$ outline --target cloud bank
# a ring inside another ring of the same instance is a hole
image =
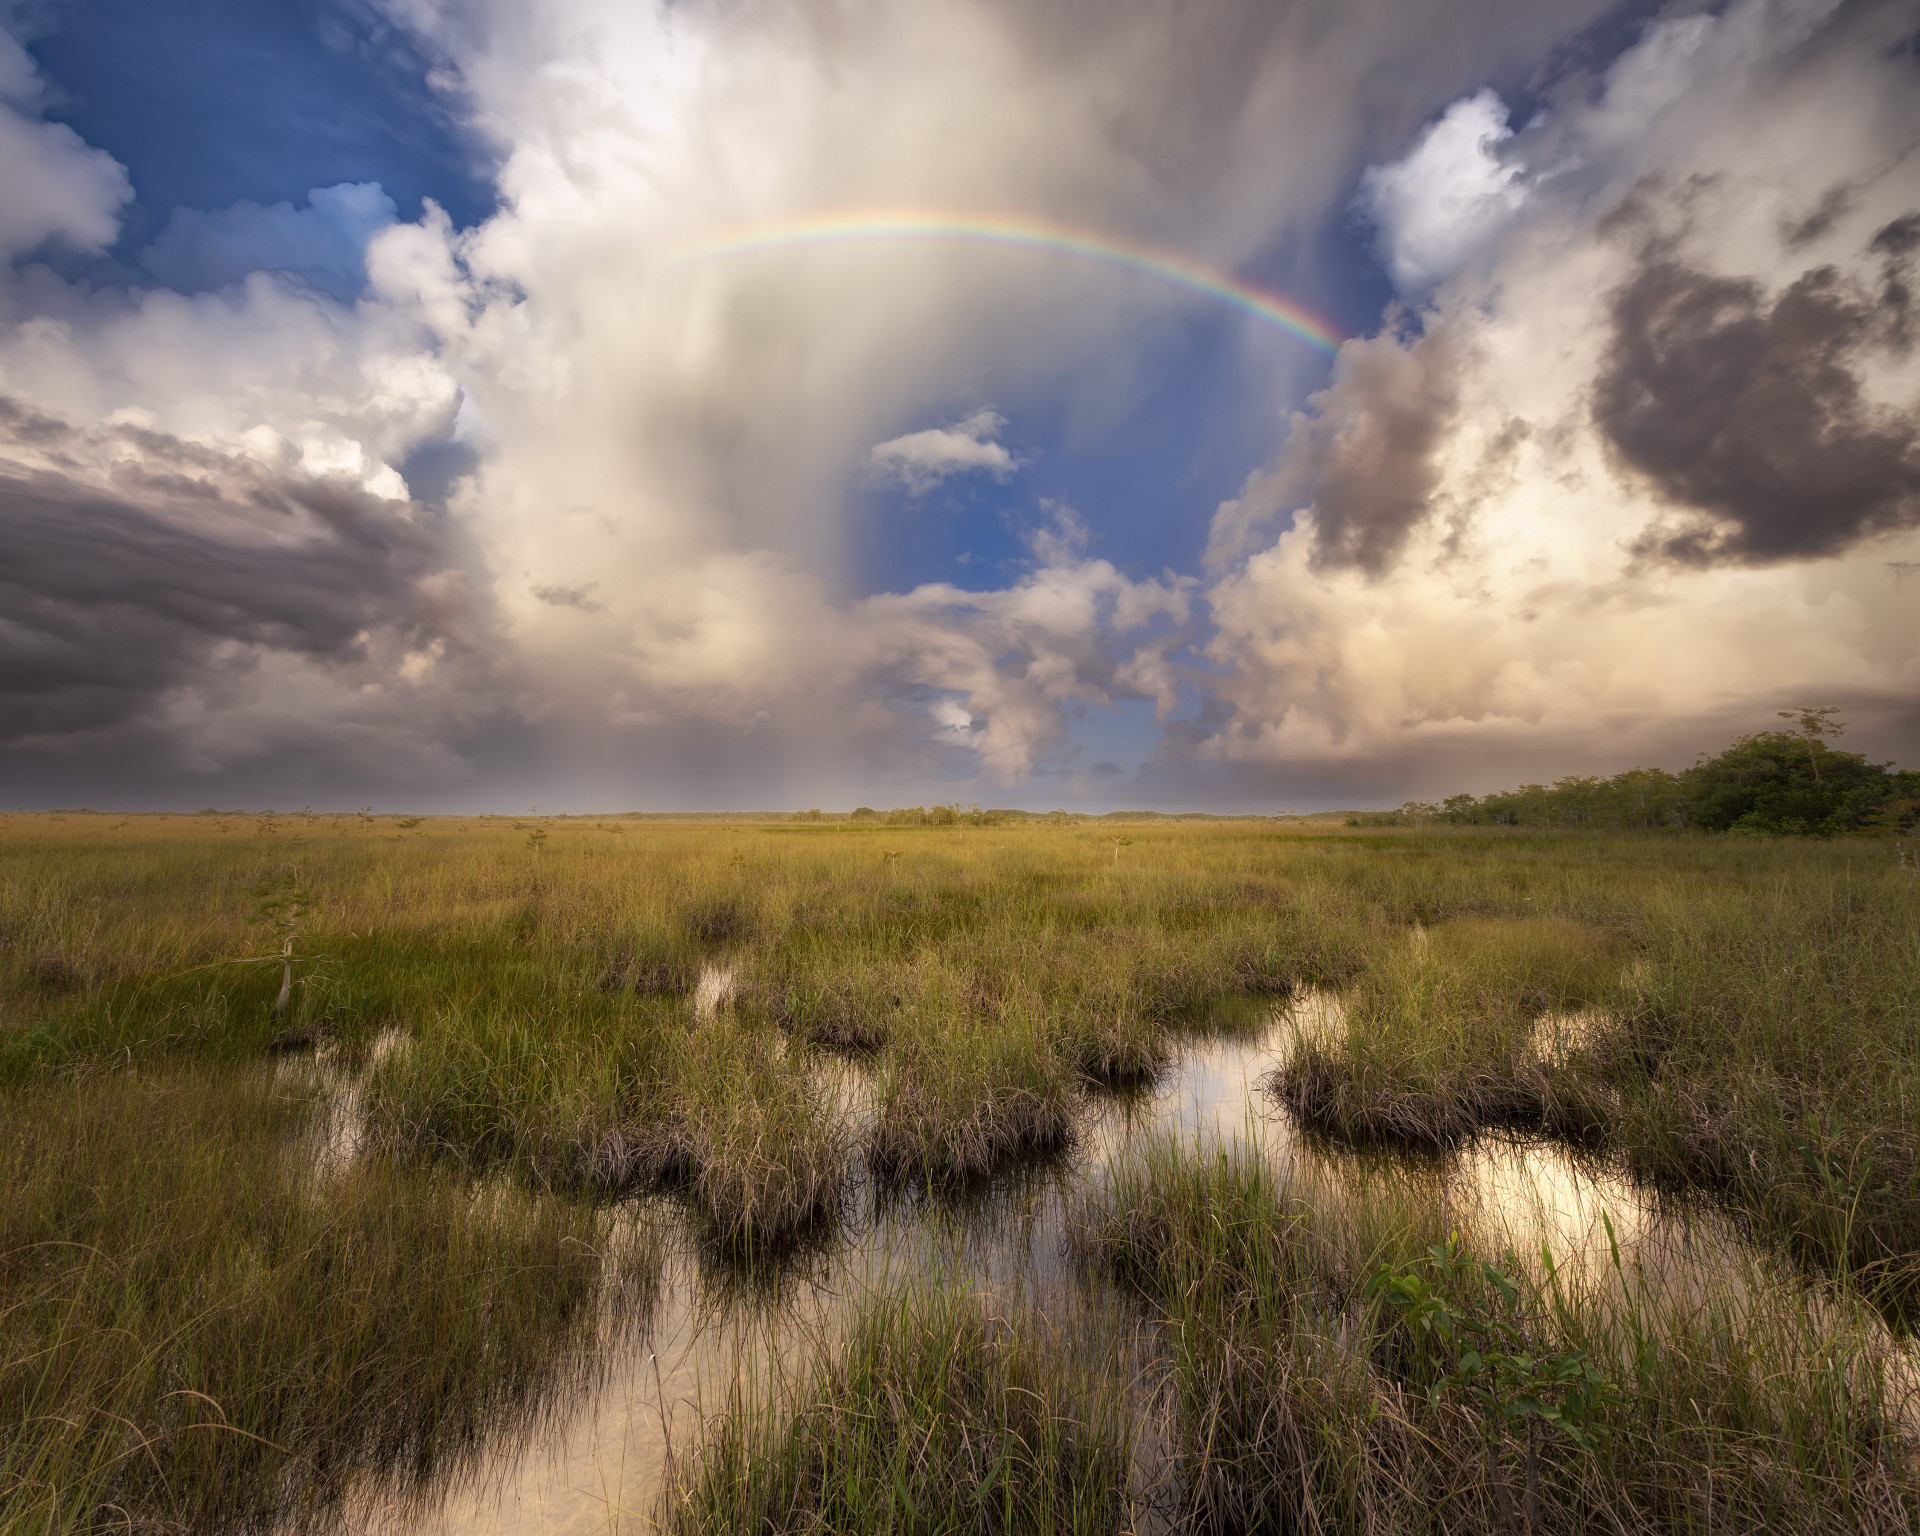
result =
[[[1485,254],[1442,285],[1401,331],[1347,344],[1330,385],[1293,421],[1283,453],[1215,517],[1216,728],[1191,746],[1200,757],[1259,778],[1340,774],[1413,788],[1482,787],[1526,764],[1608,766],[1715,745],[1714,732],[1759,729],[1791,694],[1832,696],[1911,750],[1920,643],[1911,573],[1920,554],[1920,374],[1909,318],[1920,187],[1911,8],[1747,3],[1720,14],[1657,22],[1589,88],[1568,91],[1511,148],[1512,186],[1526,186]],[[1398,271],[1433,273],[1446,243],[1396,211],[1382,225]],[[1439,128],[1371,184],[1390,189],[1442,136]],[[1440,121],[1498,121],[1475,96]]]
[[[1031,796],[1072,777],[1076,719],[1132,703],[1160,729],[1142,794],[1350,801],[1693,751],[1803,695],[1847,703],[1868,740],[1908,730],[1920,659],[1906,574],[1920,567],[1920,389],[1910,308],[1920,223],[1912,6],[1740,0],[1722,13],[1662,16],[1598,70],[1566,65],[1598,3],[1443,0],[1410,25],[1403,5],[1202,0],[1183,6],[826,0],[811,6],[386,0],[499,164],[500,211],[461,231],[435,206],[404,222],[377,184],[343,184],[292,203],[178,211],[141,256],[145,280],[97,289],[59,276],[48,252],[111,246],[132,189],[114,161],[44,118],[46,89],[11,38],[0,51],[0,423],[0,760],[20,784],[111,783],[161,797],[213,779],[244,795],[485,797],[535,785],[541,803],[672,804]],[[674,256],[816,213],[903,205],[1056,218],[1236,270],[1306,252],[1317,234],[1362,209],[1402,301],[1320,377],[1303,357],[1274,386],[1300,402],[1237,498],[1166,515],[1212,523],[1199,570],[1145,572],[1103,549],[1102,509],[1020,504],[1007,420],[970,402],[1098,420],[1139,383],[1194,301],[1111,272],[932,241]],[[960,475],[1005,490],[1026,530],[1025,556],[985,589],[861,590],[862,488],[915,498]],[[1533,79],[1539,108],[1519,127],[1493,82]]]
[[[140,265],[164,286],[187,293],[215,288],[261,271],[296,274],[337,299],[350,303],[366,286],[365,251],[371,236],[397,220],[397,207],[377,182],[311,189],[304,209],[285,201],[267,207],[247,200],[211,212],[176,207],[163,231],[140,255]]]

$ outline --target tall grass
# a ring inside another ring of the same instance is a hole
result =
[[[1194,1529],[1377,1532],[1794,1530],[1907,1532],[1920,1515],[1920,1457],[1912,1364],[1866,1309],[1748,1269],[1668,1285],[1646,1255],[1583,1271],[1500,1253],[1498,1232],[1457,1237],[1392,1183],[1335,1186],[1280,1169],[1246,1147],[1230,1153],[1156,1142],[1075,1213],[1076,1242],[1088,1265],[1143,1298],[1166,1332],[1176,1430],[1167,1513]]]
[[[679,1033],[671,1043],[666,1136],[678,1168],[691,1178],[693,1191],[713,1235],[727,1249],[748,1253],[776,1246],[838,1209],[849,1153],[847,1130],[829,1108],[799,1048],[790,1050],[775,1032],[722,1015]]]
[[[1097,1533],[1121,1530],[1132,1436],[1120,1385],[1032,1314],[1001,1315],[982,1294],[960,1284],[934,1282],[880,1295],[868,1302],[840,1345],[823,1342],[799,1378],[755,1403],[738,1394],[688,1461],[671,1471],[658,1522],[671,1533],[914,1532]]]
[[[85,1076],[0,1102],[0,1294],[6,1298],[0,1369],[0,1523],[10,1530],[56,1532],[122,1528],[192,1531],[314,1520],[372,1477],[410,1487],[469,1464],[486,1437],[528,1432],[590,1379],[610,1324],[643,1316],[660,1267],[651,1230],[603,1211],[362,1159],[335,1180],[317,1181],[301,1151],[315,1106],[270,1091],[260,1070],[187,1068],[154,1075]]]
[[[1634,1171],[1664,1184],[1724,1190],[1764,1232],[1776,1233],[1811,1259],[1909,1307],[1920,1297],[1920,891],[1862,860],[1862,871],[1824,872],[1824,879],[1774,880],[1683,902],[1664,892],[1646,905],[1644,958],[1627,979],[1616,1023],[1583,1065],[1619,1095],[1611,1142]]]
[[[868,1163],[882,1179],[942,1182],[978,1178],[1016,1155],[1053,1152],[1073,1140],[1074,1123],[1073,1077],[1049,1036],[1045,1019],[1027,998],[1004,998],[991,1015],[969,1010],[960,996],[948,998],[937,990],[920,1001],[932,1015],[917,1029],[897,1035],[882,1064],[879,1115],[866,1144]]]
[[[526,1174],[538,1187],[622,1190],[656,1176],[666,1152],[657,1128],[666,1055],[664,1008],[635,1011],[616,1021],[567,1011],[453,1006],[418,1023],[402,1046],[373,1068],[362,1095],[370,1134],[375,1143],[395,1153],[457,1162],[476,1172],[503,1167]]]
[[[1600,1113],[1548,1059],[1558,1042],[1541,1038],[1571,1016],[1603,1006],[1617,996],[1627,946],[1623,934],[1551,916],[1513,918],[1461,918],[1378,941],[1368,967],[1343,994],[1344,1029],[1332,1038],[1306,1040],[1276,1075],[1276,1090],[1308,1124],[1350,1140],[1384,1140],[1429,1147],[1456,1143],[1487,1127],[1511,1127],[1579,1132],[1597,1131]]]
[[[1857,1300],[1899,1311],[1920,1290],[1920,887],[1876,844],[1452,831],[1313,832],[1266,823],[1138,824],[1120,860],[1100,827],[882,827],[640,821],[13,817],[0,829],[0,1148],[10,1162],[0,1306],[6,1319],[6,1510],[76,1530],[116,1516],[205,1530],[323,1510],[362,1478],[455,1465],[489,1434],[565,1401],[588,1357],[618,1224],[593,1204],[663,1182],[680,1188],[698,1230],[732,1255],[774,1251],[839,1210],[857,1149],[883,1181],[963,1181],[1072,1142],[1091,1096],[1158,1075],[1213,1002],[1336,990],[1343,1024],[1295,1054],[1278,1085],[1301,1119],[1341,1140],[1433,1148],[1503,1126],[1570,1138],[1652,1182],[1717,1199],[1745,1229],[1836,1282],[1831,1300],[1763,1276],[1687,1298],[1516,1266],[1512,1308],[1466,1270],[1446,1302],[1486,1338],[1506,1319],[1552,1356],[1608,1360],[1607,1440],[1590,1451],[1539,1425],[1525,1457],[1467,1402],[1426,1395],[1445,1370],[1365,1288],[1380,1264],[1429,1286],[1436,1217],[1390,1192],[1336,1202],[1239,1165],[1120,1188],[1121,1226],[1088,1212],[1100,1264],[1157,1299],[1182,1386],[1181,1510],[1224,1528],[1271,1500],[1339,1528],[1495,1529],[1532,1494],[1553,1520],[1683,1530],[1762,1520],[1810,1530],[1912,1519],[1885,1359]],[[312,1119],[258,1087],[270,1053],[315,1040],[351,1052],[378,1036],[396,1041],[359,1089],[371,1149],[328,1180],[302,1173]],[[852,1054],[877,1097],[858,1149],[817,1072],[824,1051]],[[270,895],[294,880],[304,892],[286,1018]],[[707,964],[734,968],[737,1000],[699,1017],[688,994]],[[900,1350],[862,1380],[906,1381]]]
[[[1911,1308],[1920,1289],[1920,892],[1871,846],[1852,853],[1805,845],[1786,851],[1679,843],[1661,867],[1565,906],[1610,919],[1602,926],[1554,918],[1453,920],[1421,935],[1385,937],[1344,997],[1346,1027],[1329,1039],[1306,1042],[1275,1078],[1278,1094],[1312,1125],[1344,1138],[1440,1146],[1494,1126],[1537,1128],[1611,1151],[1639,1175],[1671,1188],[1718,1191],[1758,1233],[1857,1283],[1894,1308]]]

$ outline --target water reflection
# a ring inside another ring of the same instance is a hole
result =
[[[363,1087],[373,1068],[400,1050],[405,1042],[399,1032],[389,1026],[366,1043],[351,1046],[329,1037],[310,1052],[292,1052],[277,1058],[273,1081],[279,1091],[315,1101],[315,1110],[306,1148],[316,1177],[324,1181],[342,1175],[368,1142]]]
[[[732,997],[736,982],[736,968],[731,964],[706,964],[702,968],[693,993],[693,1007],[696,1018],[710,1018]]]
[[[1151,1089],[1093,1096],[1075,1149],[1053,1160],[1021,1166],[965,1191],[877,1189],[856,1172],[847,1214],[827,1245],[754,1268],[722,1260],[683,1235],[668,1261],[660,1308],[647,1341],[611,1363],[600,1390],[540,1443],[503,1457],[433,1511],[364,1508],[356,1523],[363,1529],[559,1536],[644,1525],[671,1455],[691,1453],[704,1420],[726,1407],[734,1391],[766,1392],[806,1365],[812,1350],[837,1338],[865,1296],[918,1275],[964,1278],[1004,1301],[1020,1295],[1067,1298],[1074,1287],[1062,1238],[1066,1205],[1150,1136],[1256,1145],[1315,1182],[1390,1177],[1441,1207],[1476,1247],[1537,1255],[1544,1242],[1564,1269],[1613,1263],[1604,1212],[1626,1263],[1682,1272],[1700,1261],[1693,1239],[1623,1179],[1543,1141],[1491,1137],[1445,1155],[1417,1159],[1334,1148],[1298,1130],[1262,1083],[1294,1043],[1341,1027],[1337,999],[1319,993],[1281,1007],[1239,1002],[1195,1023],[1172,1067]],[[827,1056],[818,1063],[822,1090],[858,1131],[875,1113],[874,1075],[864,1062]]]

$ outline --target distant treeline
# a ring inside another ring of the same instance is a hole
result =
[[[1061,808],[1045,813],[1011,808],[983,809],[977,804],[963,806],[957,803],[895,808],[883,811],[864,806],[854,809],[846,819],[854,822],[894,826],[996,826],[1024,823],[1064,824],[1097,821],[1196,821],[1239,820],[1245,817],[1197,812],[1118,811],[1100,814],[1070,813]],[[797,813],[789,819],[807,821],[842,820],[839,816],[817,810]]]
[[[1530,784],[1480,798],[1461,793],[1438,803],[1409,802],[1396,811],[1351,813],[1348,825],[1408,825],[1432,822],[1553,828],[1686,829],[1764,835],[1913,834],[1920,830],[1920,772],[1872,762],[1860,754],[1836,750],[1825,739],[1843,729],[1823,718],[1831,711],[1802,711],[1800,729],[1753,734],[1675,774],[1659,768],[1634,768],[1610,777],[1567,776],[1550,785]]]
[[[858,822],[874,822],[891,826],[942,826],[965,825],[983,826],[1002,825],[1011,820],[1032,820],[1031,813],[1017,810],[999,809],[982,810],[977,804],[965,807],[956,803],[898,808],[880,812],[865,806],[854,809],[849,819]],[[821,812],[803,813],[803,818],[824,819]]]

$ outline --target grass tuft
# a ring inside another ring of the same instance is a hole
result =
[[[822,1348],[797,1382],[762,1405],[738,1397],[706,1430],[703,1442],[688,1464],[675,1469],[657,1520],[670,1534],[903,1531],[915,1532],[1096,1533],[1122,1529],[1131,1434],[1117,1389],[1091,1372],[1031,1317],[1002,1318],[979,1293],[957,1286],[925,1285],[869,1301],[839,1349]]]
[[[319,1521],[352,1489],[386,1478],[404,1491],[473,1464],[484,1443],[529,1431],[592,1379],[610,1319],[643,1317],[660,1274],[660,1255],[649,1228],[569,1200],[534,1200],[508,1189],[478,1190],[448,1171],[418,1172],[367,1159],[320,1183],[297,1154],[316,1108],[268,1091],[264,1072],[190,1069],[148,1078],[122,1074],[80,1080],[0,1108],[0,1286],[7,1300],[4,1354],[0,1352],[0,1506],[7,1529],[41,1531],[254,1529]]]
[[[725,1010],[676,1036],[669,1049],[669,1079],[663,1132],[677,1171],[686,1176],[713,1237],[727,1250],[754,1252],[778,1246],[837,1210],[849,1155],[846,1129],[828,1111],[803,1059],[772,1028],[752,1025]]]
[[[957,1010],[943,1022],[929,1022],[894,1042],[883,1059],[879,1115],[866,1143],[869,1165],[882,1180],[944,1182],[982,1177],[1012,1158],[1060,1150],[1074,1139],[1074,1107],[1071,1071],[1046,1031],[1045,1021],[1010,1005],[996,1017],[980,1017]]]
[[[1071,1230],[1083,1261],[1145,1299],[1166,1332],[1176,1426],[1170,1514],[1191,1529],[1408,1533],[1723,1530],[1908,1531],[1920,1509],[1920,1450],[1910,1412],[1911,1364],[1869,1311],[1748,1267],[1667,1285],[1654,1253],[1586,1273],[1474,1251],[1388,1183],[1332,1185],[1282,1171],[1255,1152],[1187,1148],[1154,1142],[1075,1211]]]

